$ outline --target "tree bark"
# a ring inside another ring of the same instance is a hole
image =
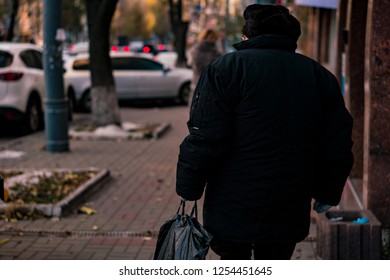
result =
[[[18,12],[19,6],[19,0],[13,0],[12,5],[12,9],[10,17],[10,21],[7,34],[7,41],[12,41],[14,36],[14,29],[16,18]]]
[[[172,31],[174,35],[174,45],[176,50],[178,54],[177,63],[176,63],[178,67],[186,67],[186,40],[189,23],[188,21],[183,21],[182,16],[182,0],[175,1],[169,0],[169,9],[170,19]]]
[[[89,39],[89,48],[91,79],[92,89],[90,90],[92,103],[92,117],[94,125],[98,127],[113,124],[119,125],[121,121],[120,113],[112,70],[111,60],[109,54],[110,48],[109,39],[110,27],[112,18],[115,11],[118,0],[86,0],[86,4]]]

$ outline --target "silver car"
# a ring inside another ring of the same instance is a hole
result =
[[[161,63],[145,55],[136,53],[120,52],[114,52],[110,53],[113,70],[113,74],[115,81],[117,95],[119,100],[163,99],[174,99],[183,104],[187,104],[190,90],[190,85],[192,77],[192,70],[183,68],[168,68]],[[89,65],[89,57],[86,53],[67,60],[65,64],[65,71],[64,78],[66,90],[69,96],[74,96],[77,108],[86,111],[91,111],[91,99],[90,95],[91,83]]]

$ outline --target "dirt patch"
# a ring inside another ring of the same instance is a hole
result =
[[[0,219],[8,221],[24,219],[30,219],[55,216],[62,216],[65,212],[85,195],[90,190],[100,183],[109,176],[108,170],[99,170],[95,169],[81,170],[49,170],[30,170],[0,171],[1,176],[5,179],[5,192],[7,193],[5,202],[0,202]]]

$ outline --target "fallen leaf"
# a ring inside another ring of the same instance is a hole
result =
[[[7,202],[8,200],[9,193],[7,189],[4,189],[4,202]]]
[[[5,244],[9,242],[10,242],[11,239],[7,238],[5,239],[0,239],[0,245]]]
[[[89,207],[83,206],[85,207],[81,207],[79,210],[79,212],[84,214],[91,215],[96,214],[96,210],[93,209]]]

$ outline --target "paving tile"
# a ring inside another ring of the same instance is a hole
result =
[[[110,169],[111,180],[100,189],[88,197],[84,203],[98,212],[94,215],[80,215],[75,212],[56,221],[49,220],[21,221],[14,223],[6,223],[0,220],[0,231],[9,228],[28,230],[40,230],[64,232],[94,232],[97,226],[98,231],[127,232],[143,232],[150,231],[157,232],[162,224],[173,216],[178,206],[179,198],[175,193],[176,164],[179,144],[187,133],[186,122],[188,117],[187,107],[179,106],[156,109],[140,108],[121,108],[122,120],[136,122],[165,122],[173,125],[159,140],[119,141],[121,142],[107,141],[70,140],[70,153],[49,153],[42,150],[45,144],[44,132],[30,135],[13,142],[7,147],[26,152],[26,156],[18,159],[1,161],[2,168],[84,168],[93,167]],[[0,245],[0,259],[130,259],[152,260],[156,238],[149,240],[141,237],[89,236],[48,237],[44,236],[0,236],[0,238],[11,238],[10,244]],[[305,242],[298,245],[293,257],[297,259],[313,259],[315,255],[315,247],[312,242]],[[211,249],[206,259],[220,259]],[[89,116],[83,114],[75,118],[85,119]]]

